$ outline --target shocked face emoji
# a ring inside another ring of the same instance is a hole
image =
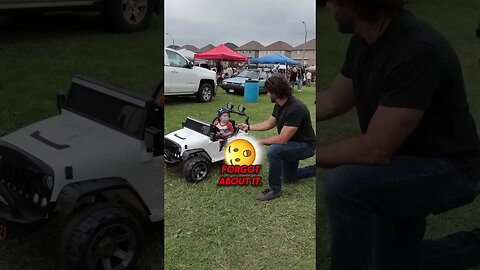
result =
[[[224,156],[226,164],[231,165],[252,165],[255,160],[256,154],[254,146],[248,141],[244,139],[236,139],[229,143],[225,149]]]

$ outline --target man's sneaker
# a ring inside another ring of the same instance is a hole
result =
[[[271,189],[267,189],[257,194],[256,197],[257,200],[264,201],[270,200],[281,196],[281,191],[274,193]]]

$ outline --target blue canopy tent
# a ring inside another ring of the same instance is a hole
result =
[[[253,58],[249,59],[249,62],[254,63],[276,64],[293,65],[298,65],[301,63],[299,62],[294,60],[282,54],[277,53],[275,54],[265,55],[265,56],[257,58]],[[286,77],[286,73],[285,71],[285,75]]]
[[[251,58],[249,61],[252,63],[267,63],[295,65],[299,65],[301,63],[299,62],[294,60],[284,55],[277,53],[275,54],[265,55],[265,56],[257,58]]]

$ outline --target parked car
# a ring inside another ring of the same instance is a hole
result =
[[[72,81],[68,95],[58,94],[57,103],[60,114],[27,126],[0,137],[0,240],[10,237],[16,237],[31,232],[42,223],[51,222],[53,217],[60,217],[65,224],[59,238],[59,256],[67,270],[87,270],[132,269],[141,255],[144,245],[146,225],[154,223],[163,226],[164,213],[163,208],[163,109],[156,104],[161,105],[161,96],[142,96],[81,76],[75,76]],[[159,86],[153,95],[162,95]],[[36,268],[30,264],[29,269]]]
[[[0,3],[0,14],[13,15],[18,15],[18,17],[27,17],[33,14],[42,14],[45,12],[63,10],[88,11],[100,11],[114,29],[126,32],[140,31],[148,27],[150,23],[153,13],[160,14],[163,7],[163,0],[2,0]]]
[[[164,88],[166,96],[181,95],[193,95],[197,97],[198,101],[203,102],[209,102],[216,94],[215,90],[216,80],[216,74],[214,71],[208,70],[202,67],[194,66],[194,64],[176,51],[169,48],[165,48],[164,57],[164,72],[165,84]]]
[[[228,93],[238,93],[243,94],[244,92],[245,82],[248,80],[259,80],[259,89],[261,93],[265,93],[266,91],[264,87],[266,80],[274,74],[273,72],[268,70],[252,69],[248,69],[241,72],[236,76],[231,78],[225,79],[223,81],[219,86]]]

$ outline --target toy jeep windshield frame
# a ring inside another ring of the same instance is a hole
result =
[[[63,105],[63,109],[73,112],[89,119],[107,126],[130,136],[143,140],[144,132],[147,123],[153,121],[147,121],[147,111],[151,109],[154,105],[152,101],[143,96],[125,92],[125,91],[119,88],[108,86],[100,82],[81,76],[74,76],[66,101]]]

